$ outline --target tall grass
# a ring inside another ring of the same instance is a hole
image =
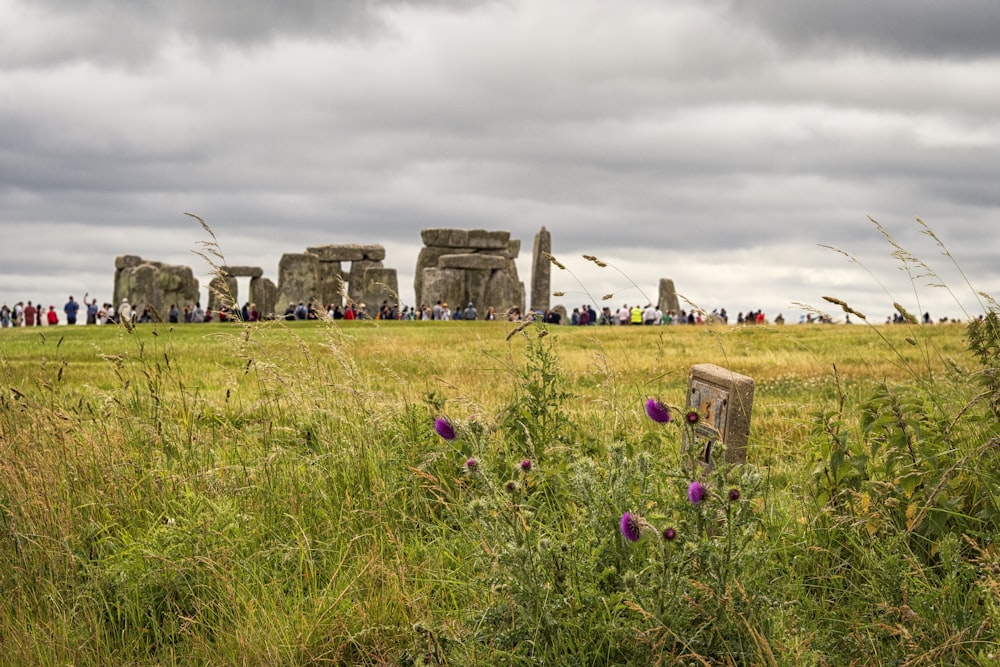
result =
[[[0,664],[991,664],[995,659],[1000,588],[998,480],[997,321],[994,314],[971,326],[573,327],[514,326],[502,323],[336,322],[71,328],[3,331],[0,377]],[[712,362],[756,378],[757,386],[747,464],[703,467],[686,448],[683,398],[690,364]],[[651,396],[672,407],[669,423],[653,422],[642,409]],[[435,418],[449,419],[456,437],[447,439],[434,431]],[[692,503],[692,481],[704,492]]]

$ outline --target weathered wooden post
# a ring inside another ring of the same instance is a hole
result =
[[[713,364],[696,364],[690,368],[686,409],[698,411],[700,419],[694,430],[695,437],[702,442],[701,460],[710,466],[711,451],[720,438],[725,449],[724,458],[726,463],[745,463],[754,392],[754,379]]]

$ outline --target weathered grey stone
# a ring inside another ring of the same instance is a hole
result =
[[[727,463],[745,463],[754,394],[754,379],[712,364],[696,364],[690,368],[686,410],[697,410],[701,418],[694,430],[694,436],[700,441],[702,448],[701,461],[709,467],[711,462],[709,450],[720,441],[725,448],[724,459]]]
[[[515,259],[519,256],[521,245],[521,241],[518,239],[510,239],[508,246],[508,256]]]
[[[199,282],[195,277],[190,267],[179,265],[161,265],[159,269],[159,287],[160,291],[159,300],[154,303],[161,317],[165,320],[170,306],[176,304],[181,310],[185,304],[193,303],[199,300],[200,290]]]
[[[116,257],[115,262],[115,268],[118,269],[133,268],[147,262],[137,255],[124,255]]]
[[[479,229],[474,230],[441,228],[428,228],[421,231],[422,240],[425,246],[463,248],[470,247],[476,249],[500,249],[508,247],[510,236],[509,231],[491,231]]]
[[[679,301],[675,289],[674,283],[672,279],[661,278],[659,282],[659,293],[658,306],[664,313],[672,311],[675,313],[680,313]]]
[[[198,283],[189,267],[164,264],[160,262],[147,261],[138,256],[131,255],[117,258],[113,292],[113,302],[117,305],[127,298],[134,308],[142,309],[147,305],[152,306],[155,312],[161,319],[165,319],[167,310],[172,302],[181,305],[198,299]]]
[[[535,237],[532,257],[531,296],[531,309],[544,311],[550,308],[551,279],[551,263],[543,253],[551,253],[551,233],[543,226]]]
[[[510,231],[492,231],[479,229],[468,230],[468,245],[478,249],[497,249],[509,247]]]
[[[261,319],[274,319],[276,316],[277,288],[273,281],[267,278],[262,277],[260,278],[251,278],[249,286],[249,300],[252,304],[256,304]]]
[[[501,270],[492,272],[487,283],[486,292],[481,301],[483,307],[493,306],[496,313],[504,313],[514,306],[523,313],[524,305],[524,286],[517,278],[516,270]]]
[[[423,279],[423,270],[427,268],[437,268],[439,259],[444,255],[458,253],[471,253],[475,249],[469,248],[430,247],[426,246],[421,248],[417,257],[416,268],[414,276],[414,293],[417,298],[417,305],[424,303],[420,299],[423,289],[422,283]],[[433,305],[433,302],[426,304]]]
[[[504,257],[479,253],[465,253],[463,254],[449,254],[441,256],[438,261],[438,268],[448,268],[472,270],[496,270],[507,269],[509,265],[509,259]]]
[[[459,305],[464,308],[471,302],[476,306],[480,313],[485,313],[488,306],[493,305],[494,294],[490,291],[490,280],[496,271],[487,269],[474,270],[465,269],[465,291]]]
[[[341,263],[337,261],[320,261],[318,268],[318,299],[324,306],[332,304],[343,305],[346,288],[346,280],[344,276]]]
[[[287,303],[312,302],[318,297],[319,287],[319,259],[316,255],[309,253],[290,253],[282,255],[279,262],[278,273],[278,287],[276,308],[280,308],[282,312]]]
[[[350,261],[351,262],[364,260],[381,261],[385,259],[385,249],[382,245],[374,244],[369,245],[347,244],[329,244],[331,245],[315,246],[307,248],[307,252],[317,255],[321,261],[338,262]]]
[[[220,267],[219,272],[232,277],[245,277],[258,278],[263,276],[263,271],[261,267],[245,266],[230,266],[226,266]]]
[[[364,302],[364,282],[364,276],[366,271],[371,268],[384,268],[381,261],[365,260],[361,260],[352,262],[348,282],[348,296],[349,300],[355,303]]]
[[[465,272],[457,269],[423,268],[422,292],[417,295],[418,303],[432,305],[439,301],[449,304],[452,308],[464,299],[466,294],[465,277]]]
[[[207,307],[213,311],[219,310],[223,307],[239,310],[238,299],[238,287],[236,278],[230,275],[216,275],[210,281],[208,287],[208,303]]]
[[[399,305],[398,282],[396,269],[375,267],[370,267],[365,270],[362,280],[362,302],[368,305],[369,312],[376,313],[384,301],[388,301],[391,305]]]
[[[139,265],[125,268],[120,271],[120,279],[118,287],[121,291],[115,295],[114,302],[116,306],[121,303],[123,299],[127,299],[134,310],[140,310],[148,304],[152,304],[155,308],[159,297],[158,280],[159,268],[150,263],[144,263]]]

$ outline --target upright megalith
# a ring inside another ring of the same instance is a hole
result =
[[[139,311],[150,305],[161,319],[166,319],[166,312],[172,304],[180,305],[198,300],[199,284],[192,271],[189,267],[147,260],[135,255],[116,256],[113,292],[113,301],[116,306],[126,299]]]
[[[369,313],[375,312],[383,302],[387,302],[394,307],[399,303],[397,269],[378,267],[369,267],[364,271],[360,290],[361,298],[360,302],[366,304]]]
[[[212,277],[208,285],[208,302],[207,307],[213,311],[219,311],[225,308],[229,309],[234,307],[239,310],[237,278],[221,272]]]
[[[251,278],[249,286],[249,301],[257,306],[259,316],[263,319],[272,319],[276,317],[277,291],[277,287],[273,281],[265,277],[258,277],[256,278]]]
[[[277,306],[283,313],[283,306],[288,304],[309,303],[318,298],[319,274],[319,268],[320,262],[318,256],[308,253],[289,253],[283,254],[279,262],[278,271],[278,279]]]
[[[535,237],[532,257],[531,296],[531,306],[533,310],[544,312],[550,308],[551,282],[551,264],[545,254],[551,255],[551,233],[543,226]]]
[[[369,296],[365,290],[365,276],[369,270],[373,271],[384,269],[382,261],[378,260],[374,260],[362,259],[351,263],[350,273],[348,275],[347,295],[349,300],[354,303],[367,303]]]
[[[669,312],[680,313],[680,308],[678,299],[673,280],[662,278],[659,282],[658,308],[665,313]]]
[[[510,233],[506,231],[451,229],[432,228],[420,231],[424,245],[418,256],[414,282],[418,304],[432,305],[439,301],[448,303],[452,307],[473,303],[483,312],[490,306],[501,313],[511,308],[523,308],[523,284],[518,280],[515,260],[521,244],[510,239]]]

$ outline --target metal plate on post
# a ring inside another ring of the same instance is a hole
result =
[[[753,379],[712,364],[698,364],[691,367],[689,375],[689,387],[687,399],[687,410],[697,410],[701,418],[695,429],[695,436],[705,443],[702,450],[702,460],[707,462],[708,452],[720,438],[725,448],[725,462],[730,463],[741,463],[746,461],[746,450],[749,434],[749,424],[753,401],[754,383]]]

